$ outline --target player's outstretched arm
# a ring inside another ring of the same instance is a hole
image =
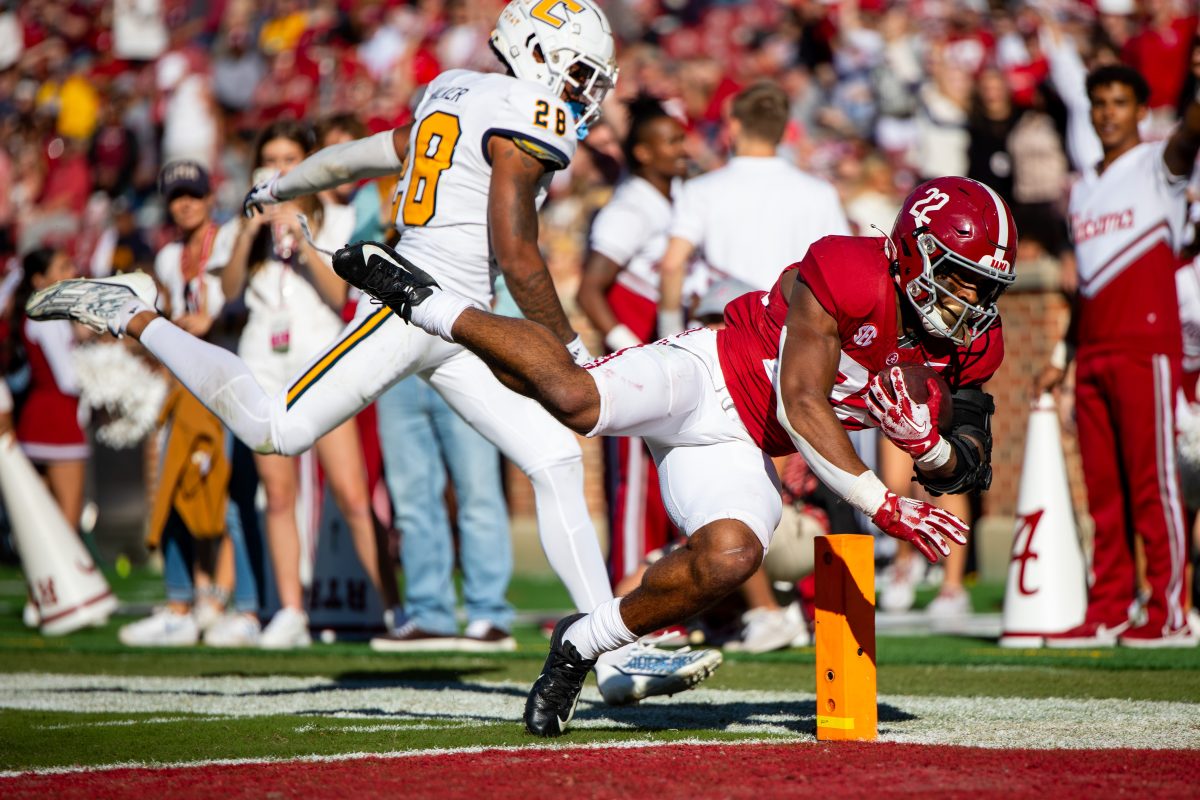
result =
[[[835,319],[822,307],[805,284],[797,280],[791,291],[789,313],[782,336],[775,376],[779,420],[818,478],[850,504],[866,513],[883,532],[911,543],[931,562],[950,554],[948,540],[965,545],[967,526],[951,514],[929,504],[895,495],[859,459],[827,399],[836,379],[841,346]]]
[[[565,346],[577,338],[568,321],[538,245],[538,221],[536,204],[539,182],[546,171],[546,165],[508,139],[494,135],[488,145],[492,166],[488,205],[488,229],[493,255],[506,280],[507,287],[526,318],[539,323],[552,331]]]
[[[254,185],[244,200],[243,211],[246,217],[261,211],[264,205],[312,194],[350,182],[394,174],[400,171],[407,151],[409,126],[402,127],[360,139],[327,147],[314,153],[283,175],[278,175]]]
[[[682,331],[686,324],[686,316],[683,306],[683,289],[688,263],[695,249],[694,244],[683,238],[674,235],[669,241],[667,249],[659,265],[660,277],[659,336],[668,336]]]
[[[1200,151],[1200,92],[1185,109],[1181,122],[1168,141],[1164,154],[1164,160],[1170,173],[1175,176],[1185,178],[1192,173],[1197,155]],[[1200,68],[1193,63],[1192,71],[1200,78]]]

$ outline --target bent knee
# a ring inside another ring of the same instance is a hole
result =
[[[732,520],[721,520],[697,531],[689,540],[688,547],[699,556],[695,561],[696,569],[695,579],[708,593],[727,593],[738,587],[756,571],[762,562],[763,548],[758,536],[745,524]]]
[[[581,435],[585,435],[594,429],[599,417],[600,401],[599,393],[594,382],[586,372],[579,370],[571,379],[555,383],[544,390],[540,401],[565,425]]]

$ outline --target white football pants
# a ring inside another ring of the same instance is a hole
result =
[[[242,361],[235,354],[193,337],[160,317],[151,323],[143,333],[140,342],[243,441],[257,452],[294,455],[309,449],[317,439],[360,411],[394,383],[414,373],[428,381],[460,416],[488,439],[529,477],[534,489],[539,534],[546,556],[580,610],[589,611],[612,597],[604,562],[584,498],[581,450],[574,435],[534,401],[505,388],[480,359],[463,348],[426,333],[364,299],[342,334],[293,378],[284,390],[272,396],[262,389]]]
[[[745,524],[759,537],[765,552],[782,515],[779,480],[771,460],[750,437],[727,390],[716,347],[716,331],[698,328],[652,344],[626,349],[588,365],[587,369],[597,386],[601,400],[598,423],[588,436],[640,436],[646,441],[658,467],[661,492],[668,513],[675,525],[689,535],[717,519],[735,519]]]

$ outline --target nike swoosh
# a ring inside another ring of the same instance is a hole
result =
[[[560,718],[556,718],[560,726],[560,730],[565,730],[567,727],[571,718],[570,714],[566,719]]]
[[[371,244],[365,244],[362,248],[364,259],[368,264],[373,257],[383,258],[389,265],[396,266],[395,262],[391,260],[383,250],[376,246]]]

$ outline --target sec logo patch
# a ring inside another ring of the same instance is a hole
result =
[[[878,333],[877,328],[872,324],[868,323],[861,326],[856,332],[852,338],[853,342],[860,347],[867,347],[874,341]]]

